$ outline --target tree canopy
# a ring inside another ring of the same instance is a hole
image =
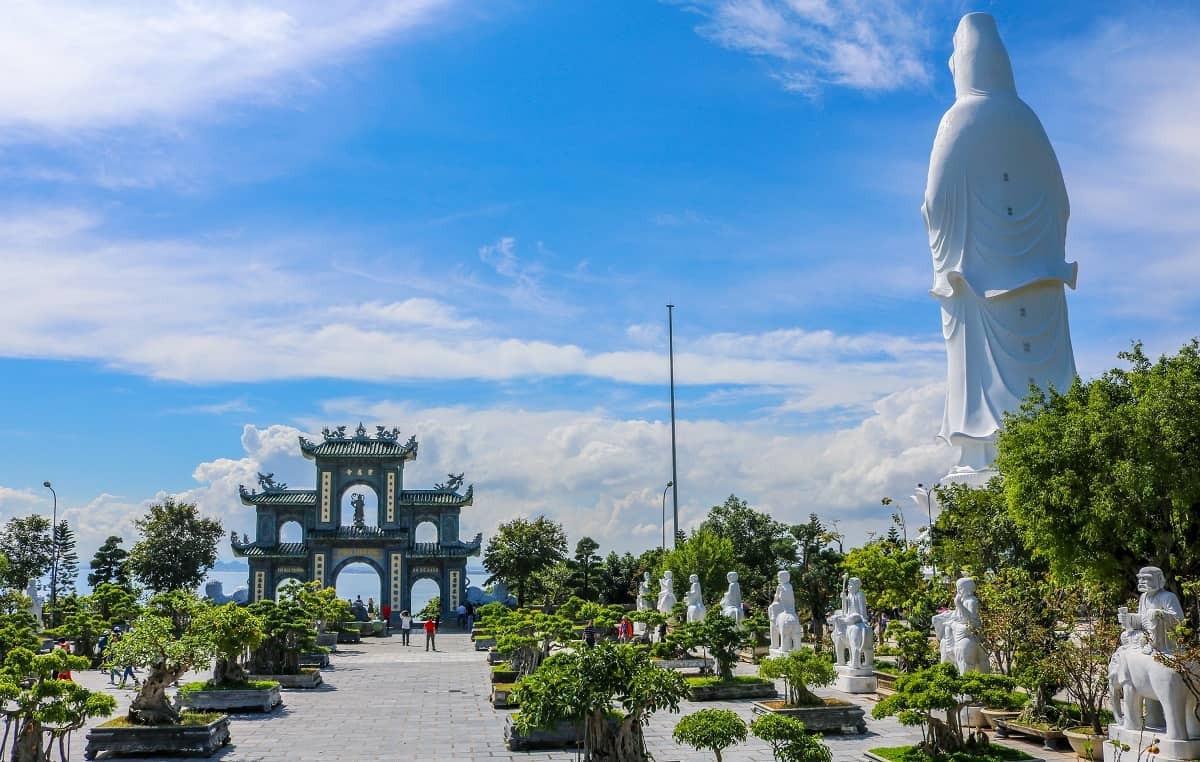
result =
[[[1009,512],[1002,479],[996,476],[984,488],[973,488],[961,483],[938,487],[936,493],[941,511],[934,526],[932,550],[933,561],[937,568],[952,579],[962,574],[976,576],[1006,567],[1016,567],[1033,571],[1044,571],[1045,563],[1034,559],[1019,528]]]
[[[737,550],[740,570],[739,582],[744,599],[758,607],[765,607],[773,597],[776,571],[795,560],[794,542],[786,525],[767,514],[754,509],[745,501],[731,494],[723,504],[712,507],[706,519],[700,526],[699,530],[707,530],[720,537],[727,538]]]
[[[123,542],[123,538],[113,535],[107,538],[94,555],[90,563],[91,571],[88,576],[88,584],[94,588],[104,583],[114,583],[128,588],[129,579],[126,567],[129,552],[120,546]]]
[[[30,580],[39,578],[49,571],[53,560],[53,544],[51,536],[51,521],[43,516],[32,515],[25,517],[14,517],[9,519],[0,532],[0,551],[8,562],[3,581],[6,586],[22,591],[26,589]]]
[[[157,592],[162,592],[179,589],[194,589],[203,581],[205,574],[217,561],[217,542],[225,535],[220,520],[202,518],[195,504],[175,501],[173,497],[166,497],[162,502],[151,506],[147,515],[133,522],[142,537],[133,547],[128,557],[128,568],[145,587]]]
[[[483,555],[484,566],[493,573],[484,583],[502,582],[514,590],[520,606],[526,602],[535,574],[566,559],[567,539],[562,525],[542,516],[532,521],[520,518],[500,524],[495,535],[489,539]]]
[[[1035,553],[1043,555],[1061,580],[1081,574],[1128,594],[1132,592],[1136,570],[1147,563],[1163,568],[1170,581],[1200,578],[1200,344],[1194,339],[1176,354],[1150,361],[1139,344],[1119,355],[1129,367],[1115,368],[1090,381],[1077,380],[1066,392],[1033,390],[1018,412],[1006,417],[1004,430],[998,438],[998,462],[1011,515]]]
[[[727,538],[719,535],[706,525],[702,525],[700,529],[679,543],[676,548],[664,554],[659,562],[656,576],[660,576],[669,569],[673,572],[677,587],[676,594],[681,601],[690,587],[689,576],[694,574],[698,575],[704,600],[709,603],[719,599],[727,587],[726,575],[730,570],[741,573],[742,565],[736,556],[733,542]]]

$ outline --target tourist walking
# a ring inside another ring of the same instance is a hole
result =
[[[596,629],[594,625],[594,620],[590,620],[583,631],[583,640],[588,647],[594,647],[596,643]]]
[[[633,635],[633,624],[631,620],[628,616],[623,616],[618,625],[618,642],[623,643],[628,643],[632,641]]]
[[[429,651],[431,649],[436,652],[435,636],[437,629],[437,622],[433,619],[426,619],[424,623],[424,628],[426,635],[425,651]]]
[[[469,634],[472,631],[475,618],[475,610],[473,604],[469,601],[465,603],[466,609],[466,629]]]
[[[367,610],[369,616],[372,621],[375,617],[376,611],[376,605],[373,597],[368,597]]]
[[[390,617],[392,612],[390,604],[385,603],[381,607],[381,616],[385,624],[385,632],[390,634]]]
[[[407,609],[400,612],[400,625],[402,637],[402,645],[406,646],[410,646],[410,637],[412,622],[412,617]]]
[[[464,604],[460,603],[456,610],[458,628],[462,629],[466,629],[466,618],[467,610]]]

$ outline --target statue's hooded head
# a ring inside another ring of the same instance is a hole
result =
[[[1010,59],[999,35],[995,20],[989,13],[971,13],[962,17],[953,38],[954,50],[949,63],[955,86],[956,99],[971,95],[986,95],[998,93],[1015,93],[1015,84]]]

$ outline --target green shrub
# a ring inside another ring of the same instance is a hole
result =
[[[768,679],[784,679],[786,703],[790,706],[815,706],[824,703],[808,687],[823,687],[832,684],[836,678],[834,667],[827,657],[816,653],[810,648],[802,648],[782,656],[764,659],[759,665],[759,675]]]
[[[775,713],[768,713],[756,718],[750,725],[750,730],[754,735],[770,744],[775,759],[781,762],[832,762],[832,753],[829,747],[823,743],[821,735],[807,733],[804,724],[800,720]]]
[[[734,711],[718,709],[704,709],[682,717],[673,732],[673,737],[677,742],[686,744],[698,750],[707,749],[714,751],[718,762],[722,761],[722,751],[731,745],[745,741],[747,737],[747,728],[745,723]]]

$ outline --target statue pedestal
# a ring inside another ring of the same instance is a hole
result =
[[[789,651],[785,651],[781,648],[770,648],[768,652],[768,656],[773,658],[786,655]]]
[[[1182,740],[1162,740],[1162,730],[1127,730],[1116,724],[1110,724],[1108,734],[1109,739],[1128,745],[1131,749],[1127,752],[1121,753],[1110,743],[1103,744],[1103,753],[1105,762],[1116,762],[1118,756],[1123,760],[1143,759],[1150,755],[1157,762],[1179,762],[1200,759],[1200,739]],[[1155,739],[1159,739],[1156,744],[1159,752],[1153,756],[1145,753]]]
[[[846,665],[839,665],[835,667],[837,677],[834,688],[842,692],[854,694],[867,693],[875,693],[878,688],[878,683],[871,669],[861,668],[856,668]]]
[[[960,468],[954,468],[939,480],[939,484],[946,485],[960,483],[974,489],[979,489],[985,487],[990,479],[999,476],[999,472],[991,469],[975,470]]]
[[[645,623],[641,622],[633,622],[633,631],[635,635],[641,635],[645,633],[646,629]]]

